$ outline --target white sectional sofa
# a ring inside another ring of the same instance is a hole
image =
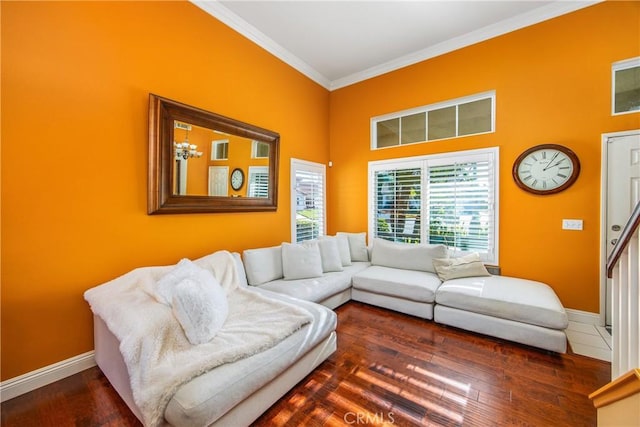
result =
[[[241,259],[239,254],[220,251],[192,262],[185,260],[174,266],[140,268],[84,292],[94,314],[95,357],[97,364],[132,411],[147,426],[248,425],[336,350],[336,314],[330,310],[352,299],[457,327],[557,352],[566,352],[566,313],[552,289],[544,284],[528,280],[489,275],[477,257],[448,258],[446,247],[439,245],[407,245],[375,239],[371,248],[366,248],[365,233],[340,233],[312,242],[245,250]],[[207,294],[209,284],[197,283],[202,277],[211,281],[218,294]],[[183,262],[192,269],[188,275],[179,270]],[[217,330],[209,329],[211,319],[218,319]],[[204,333],[206,337],[197,343],[192,339]],[[261,343],[265,337],[272,337],[271,342]],[[227,318],[219,323],[221,313]]]
[[[566,336],[564,331],[568,325],[567,315],[555,292],[545,283],[511,277],[490,275],[476,255],[451,259],[444,245],[402,244],[375,238],[371,247],[367,248],[364,233],[337,233],[337,235],[298,245],[285,244],[273,247],[244,250],[243,259],[249,285],[326,305],[333,308],[351,299],[460,328],[560,353],[566,352]],[[343,264],[336,272],[319,267],[328,251],[326,241],[333,238],[344,256],[348,244],[350,258],[341,257]],[[297,267],[287,278],[286,265]]]

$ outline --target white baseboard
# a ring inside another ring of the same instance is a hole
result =
[[[600,315],[597,313],[588,312],[574,309],[565,309],[568,316],[569,321],[571,321],[593,325],[600,325]]]
[[[94,356],[94,350],[86,353],[76,356],[19,376],[0,383],[0,402],[3,402],[72,375],[97,365]]]

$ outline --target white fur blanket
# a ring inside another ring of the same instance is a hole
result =
[[[238,360],[270,348],[312,320],[310,314],[301,308],[268,298],[255,292],[239,287],[235,262],[230,253],[222,251],[196,261],[201,267],[210,269],[226,291],[229,305],[229,314],[223,327],[210,342],[194,346],[190,344],[170,307],[159,303],[144,290],[150,281],[156,280],[173,267],[151,267],[139,268],[109,282],[86,291],[85,298],[89,303],[93,312],[104,320],[110,331],[120,340],[120,349],[127,367],[134,399],[142,414],[144,426],[157,426],[163,423],[164,412],[169,401],[180,386],[197,376],[220,365]]]

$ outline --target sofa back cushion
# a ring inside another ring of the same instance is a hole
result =
[[[352,265],[351,258],[349,242],[347,236],[343,235],[337,235],[335,236],[320,236],[318,240],[333,240],[336,242],[340,256],[342,266],[344,267]]]
[[[296,244],[286,243],[282,243],[282,257],[284,280],[292,280],[319,277],[323,275],[322,260],[320,251],[317,241]]]
[[[355,233],[343,232],[337,232],[336,235],[338,237],[347,237],[349,245],[351,261],[357,262],[365,261],[363,262],[369,261],[369,255],[366,244],[366,232]]]
[[[378,238],[374,238],[371,259],[372,265],[411,270],[424,271],[434,273],[436,272],[433,264],[434,259],[448,258],[447,246],[439,244],[434,245],[430,244],[417,244],[397,243]]]
[[[323,272],[343,271],[343,267],[340,253],[337,240],[335,239],[318,239],[317,241],[321,256],[322,262],[322,266]]]
[[[243,251],[243,259],[248,282],[250,285],[257,286],[267,282],[283,278],[282,251],[281,246],[270,247],[255,249],[250,249]]]

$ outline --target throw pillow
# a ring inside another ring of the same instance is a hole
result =
[[[369,256],[368,251],[366,245],[366,232],[356,233],[338,232],[335,236],[346,236],[348,240],[349,244],[351,261],[369,261]]]
[[[189,342],[194,345],[202,344],[211,341],[224,324],[228,315],[228,302],[224,290],[211,274],[211,281],[205,283],[186,278],[179,282],[176,286],[172,301],[172,307],[174,315],[180,324]]]
[[[435,273],[433,259],[442,258],[446,258],[448,255],[447,247],[440,244],[414,244],[394,242],[379,238],[375,238],[373,242],[371,261],[372,264],[386,267],[422,271]]]
[[[467,255],[456,258],[438,259],[433,259],[433,265],[439,278],[443,281],[459,278],[482,276],[490,276],[490,275],[482,262],[478,253],[472,253]]]
[[[206,282],[214,277],[211,274],[211,273],[201,268],[187,258],[181,260],[168,272],[164,275],[153,285],[152,294],[158,302],[167,305],[171,305],[176,286],[185,279],[189,278],[197,282],[201,281]]]
[[[318,240],[335,240],[337,244],[340,256],[341,262],[343,267],[352,265],[351,261],[351,257],[348,238],[342,235],[340,236],[321,236]]]
[[[343,271],[343,267],[341,259],[337,241],[334,239],[320,239],[317,241],[320,250],[322,265],[323,272],[328,272]]]
[[[267,282],[283,278],[283,270],[282,251],[281,246],[270,247],[254,249],[248,249],[243,252],[243,259],[247,278],[249,285],[257,286]]]
[[[286,280],[291,280],[318,277],[322,276],[323,272],[321,255],[317,242],[308,242],[299,244],[282,243],[282,263],[284,278]]]

